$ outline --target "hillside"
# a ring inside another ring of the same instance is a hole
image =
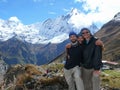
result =
[[[3,59],[5,62],[6,63],[10,65],[13,64],[26,64],[28,63],[35,64],[39,65],[44,64],[51,62],[51,60],[52,60],[59,55],[64,51],[64,46],[65,48],[66,43],[70,42],[67,40],[63,42],[58,44],[54,44],[50,43],[43,45],[45,44],[32,44],[20,41],[20,40],[13,38],[11,39],[10,39],[4,42],[0,42],[0,54]]]
[[[120,63],[120,20],[118,19],[116,19],[116,14],[115,17],[110,21],[102,26],[102,27],[95,35],[100,38],[101,38],[101,39],[103,42],[105,46],[105,51],[103,53],[103,59],[114,61],[119,61]]]
[[[63,74],[63,64],[57,63],[56,64],[52,63],[48,65],[38,66],[30,64],[22,65],[18,64],[13,66],[10,66],[7,70],[4,76],[3,75],[4,79],[0,82],[0,90],[68,90],[67,87],[68,87],[64,77]]]

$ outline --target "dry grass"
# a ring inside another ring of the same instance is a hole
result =
[[[105,86],[103,87],[108,86],[111,88],[120,88],[120,71],[116,70],[105,70],[104,73],[108,74],[106,75],[101,75],[102,86]]]
[[[39,75],[43,73],[37,69],[35,65],[29,64],[28,63],[25,67],[25,72],[31,75]]]
[[[29,64],[22,66],[20,65],[14,66],[8,70],[7,75],[6,73],[6,78],[9,80],[10,75],[13,79],[10,79],[13,81],[6,84],[8,85],[5,84],[5,86],[3,90],[32,90],[30,89],[35,90],[50,90],[48,89],[44,89],[47,88],[54,88],[51,90],[55,90],[57,89],[55,88],[59,88],[59,89],[56,90],[62,90],[60,88],[65,89],[64,88],[64,87],[67,88],[67,85],[64,77],[60,75],[62,73],[59,72],[61,71],[63,67],[63,65],[61,64],[55,64],[43,66],[45,67],[45,70],[49,69],[52,70],[48,73],[45,73],[39,70],[43,69],[42,68],[41,66],[37,66],[30,64]],[[58,76],[57,73],[58,73],[61,73]],[[17,72],[21,71],[21,73],[19,73]],[[1,87],[3,86],[2,84]],[[57,68],[57,72],[56,71]],[[60,68],[60,71],[59,70]]]

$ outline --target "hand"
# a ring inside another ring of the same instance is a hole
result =
[[[93,70],[93,74],[96,76],[99,76],[101,72],[99,70],[95,70],[94,72]]]
[[[104,46],[103,42],[99,39],[95,42],[95,44],[100,46]]]
[[[103,43],[99,38],[95,43],[96,45],[101,46],[103,51],[105,50],[105,48]]]
[[[66,48],[71,48],[71,44],[69,42],[66,46]]]

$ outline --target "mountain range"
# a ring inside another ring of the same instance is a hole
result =
[[[81,23],[80,25],[76,25],[76,23],[71,20],[73,17],[77,17],[80,13],[77,9],[73,9],[71,12],[66,15],[63,15],[58,17],[54,19],[48,19],[43,22],[38,22],[30,25],[26,25],[22,24],[20,20],[16,17],[12,17],[8,20],[6,20],[0,19],[0,54],[5,62],[8,64],[16,64],[18,63],[23,64],[30,63],[39,65],[48,63],[52,60],[59,55],[64,52],[65,46],[69,41],[68,38],[69,38],[68,35],[70,31],[74,31],[77,33],[79,33],[81,28],[82,28]],[[98,31],[98,30],[97,26],[93,23],[91,25],[85,26],[92,30],[92,32]],[[116,20],[119,20],[119,15],[118,13],[115,17]]]
[[[77,33],[79,33],[81,26],[82,28],[81,24],[79,25],[75,25],[77,24],[70,19],[72,19],[78,16],[79,14],[80,16],[80,12],[76,9],[73,9],[71,12],[66,15],[63,15],[58,17],[54,19],[50,19],[50,18],[46,20],[43,22],[39,22],[29,25],[25,25],[16,17],[12,17],[7,20],[4,20],[0,19],[0,41],[4,41],[8,40],[12,38],[16,38],[24,42],[35,44],[41,44],[56,43],[60,43],[67,39],[68,39],[68,35],[70,31],[74,30]],[[93,32],[98,29],[95,25],[94,23],[91,24],[87,26],[93,30]]]

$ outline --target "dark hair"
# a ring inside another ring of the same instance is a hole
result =
[[[91,31],[87,28],[83,28],[82,27],[81,32],[85,30],[89,31],[89,32]]]
[[[91,35],[92,35],[89,29],[87,28],[82,28],[80,32],[81,36],[83,34],[81,33],[85,30],[87,30],[90,34]]]

